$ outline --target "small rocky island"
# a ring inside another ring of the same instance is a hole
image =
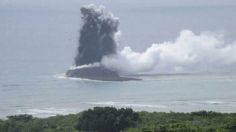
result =
[[[125,81],[140,80],[140,79],[128,77],[123,77],[119,76],[116,72],[109,70],[104,67],[88,67],[84,68],[76,69],[71,69],[66,72],[66,76],[70,77],[83,78],[95,80],[106,81]]]

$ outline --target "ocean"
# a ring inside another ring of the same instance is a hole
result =
[[[6,3],[2,2],[0,5],[0,91],[0,118],[5,118],[9,115],[22,114],[31,114],[37,117],[45,117],[62,114],[76,113],[97,106],[102,106],[129,107],[139,111],[187,112],[203,110],[209,110],[221,112],[236,112],[236,72],[232,70],[225,72],[219,72],[181,73],[139,74],[133,76],[143,79],[142,81],[112,82],[88,80],[84,79],[67,78],[63,75],[68,68],[73,65],[78,41],[79,29],[81,24],[79,8],[87,2],[70,3],[64,6],[56,6],[56,4],[32,4],[32,2],[14,3]],[[190,30],[197,34],[207,31],[225,35],[225,41],[230,43],[235,41],[236,35],[235,15],[233,14],[236,10],[235,5],[227,6],[223,5],[205,6],[200,5],[196,6],[164,6],[146,3],[145,5],[135,4],[120,4],[105,2],[104,5],[118,17],[120,18],[120,29],[122,32],[122,37],[119,43],[119,50],[126,46],[130,46],[134,50],[140,52],[144,51],[153,43],[159,43],[171,40],[175,40],[181,30],[186,29]]]
[[[31,114],[38,117],[44,117],[62,114],[76,113],[96,106],[102,106],[127,107],[139,111],[155,111],[168,112],[172,111],[177,112],[189,112],[203,110],[223,112],[236,112],[236,92],[235,90],[236,74],[229,73],[213,74],[193,74],[159,75],[151,75],[153,76],[141,75],[137,77],[144,79],[141,81],[113,82],[96,81],[83,79],[66,78],[62,75],[43,75],[32,78],[22,76],[20,81],[15,80],[8,81],[1,78],[0,101],[1,106],[0,111],[0,117],[3,118],[8,115],[21,114]]]

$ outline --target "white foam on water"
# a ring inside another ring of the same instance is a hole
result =
[[[216,104],[214,105],[220,104],[224,104],[224,102],[220,101],[212,101],[214,100],[210,101],[210,100],[205,102],[208,104]]]
[[[46,117],[59,115],[63,115],[70,114],[78,112],[79,111],[77,111],[74,109],[67,109],[57,108],[51,107],[49,108],[35,108],[23,109],[19,109],[15,111],[16,115],[23,114],[27,114],[37,117]]]
[[[130,103],[122,102],[118,102],[108,101],[106,102],[86,102],[86,104],[100,105],[107,106],[112,106],[123,107],[127,107],[142,108],[167,108],[167,106],[163,105],[159,105],[143,104]]]
[[[108,82],[108,81],[92,80],[92,79],[83,78],[69,77],[66,76],[64,72],[63,74],[58,74],[54,75],[54,78],[66,80],[70,80],[81,81],[85,81],[92,82],[90,81],[95,82]],[[109,83],[110,82],[112,81],[109,81]]]
[[[66,77],[65,73],[60,73],[62,74],[57,74],[53,76],[54,78],[61,79],[67,79],[69,77]]]

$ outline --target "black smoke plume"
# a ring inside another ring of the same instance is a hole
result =
[[[114,17],[112,13],[105,11],[102,7],[98,7],[94,5],[87,5],[89,6],[84,6],[80,9],[82,14],[82,19],[83,23],[82,27],[80,31],[79,42],[78,53],[76,57],[75,58],[75,65],[77,66],[94,63],[96,62],[100,62],[103,56],[113,54],[115,54],[117,45],[115,39],[115,34],[117,31],[117,27],[118,29],[119,22],[118,18]]]
[[[70,77],[83,78],[95,80],[110,81],[118,81],[141,80],[139,79],[127,77],[122,77],[115,71],[108,69],[104,66],[100,65],[102,60],[104,56],[109,55],[116,54],[117,45],[115,37],[118,30],[117,30],[119,23],[118,18],[114,17],[111,13],[106,11],[101,7],[97,7],[94,5],[87,6],[83,6],[81,9],[83,24],[80,33],[79,42],[78,53],[75,59],[75,63],[76,67],[70,69],[66,72],[66,76]]]

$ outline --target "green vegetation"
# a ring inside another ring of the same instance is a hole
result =
[[[228,113],[220,113],[209,111],[211,112],[203,111],[198,111],[200,112],[184,113],[176,113],[172,112],[170,113],[156,112],[152,113],[144,112],[139,112],[139,118],[141,119],[138,124],[135,128],[130,128],[126,131],[133,132],[236,132],[236,114],[234,113],[226,114]]]
[[[77,131],[74,127],[76,122],[80,116],[80,114],[77,114],[75,115],[59,116],[51,117],[44,119],[34,118],[30,118],[29,119],[30,115],[24,115],[14,116],[8,117],[8,120],[4,121],[0,121],[0,132],[77,132]]]
[[[81,131],[114,132],[122,131],[129,132],[236,132],[236,113],[222,113],[202,111],[189,113],[176,113],[172,112],[168,113],[160,112],[155,112],[151,113],[147,112],[135,112],[131,109],[127,108],[118,109],[111,107],[95,107],[95,108],[84,111],[78,114],[74,114],[63,116],[58,116],[46,118],[45,119],[35,118],[30,115],[23,115],[9,116],[7,120],[0,120],[0,132],[76,132]]]
[[[131,109],[127,108],[127,109],[122,108],[117,110],[116,108],[110,107],[106,107],[104,108],[100,107],[96,107],[92,110],[90,109],[87,111],[83,112],[81,116],[78,121],[76,128],[78,130],[92,131],[107,132],[118,132],[125,129],[126,128],[130,127],[135,126],[136,122],[138,119],[138,114]]]

